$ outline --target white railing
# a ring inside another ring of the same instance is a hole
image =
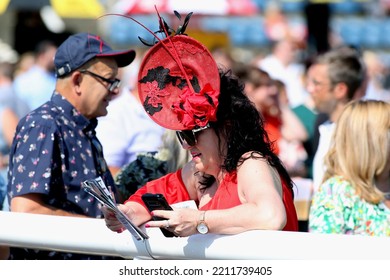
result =
[[[293,259],[297,260],[324,259],[389,259],[390,243],[390,238],[384,237],[351,236],[341,235],[328,235],[298,232],[266,231],[251,231],[236,235],[195,235],[185,238],[165,238],[158,229],[147,229],[147,234],[151,237],[145,241],[136,241],[128,231],[118,234],[107,229],[102,219],[64,217],[5,212],[0,211],[0,244],[18,247],[33,248],[102,255],[120,256],[126,259],[136,258],[145,259],[241,259],[245,260],[254,259]]]

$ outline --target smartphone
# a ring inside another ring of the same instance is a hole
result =
[[[142,199],[149,211],[150,212],[154,211],[155,210],[173,210],[169,205],[165,198],[162,194],[158,194],[146,193],[142,195]],[[174,237],[175,235],[171,232],[164,228],[160,228],[165,237]],[[153,216],[152,219],[156,221],[163,220],[167,220],[164,218]]]

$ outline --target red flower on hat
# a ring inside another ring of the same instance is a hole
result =
[[[177,115],[179,120],[183,125],[189,129],[196,127],[194,126],[202,127],[206,126],[208,122],[212,121],[216,121],[216,113],[218,102],[218,97],[219,93],[212,88],[210,84],[206,84],[204,88],[198,93],[192,92],[188,87],[183,90],[179,97],[179,101],[175,102],[172,109]]]
[[[165,96],[169,95],[169,93],[165,91],[160,89],[157,81],[155,81],[147,83],[147,90],[146,88],[145,93],[146,91],[148,98],[149,96],[148,103],[149,104],[156,108],[160,105],[161,105],[161,97],[165,97]]]

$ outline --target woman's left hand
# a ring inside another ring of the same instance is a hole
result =
[[[184,237],[194,234],[198,233],[196,229],[199,219],[201,212],[197,210],[193,209],[185,208],[180,209],[174,209],[173,211],[165,210],[155,210],[152,212],[152,216],[160,217],[166,220],[156,221],[152,220],[147,222],[145,225],[146,228],[151,227],[155,227],[164,228],[172,232],[177,236]]]

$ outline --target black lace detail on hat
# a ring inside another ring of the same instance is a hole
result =
[[[164,89],[169,83],[181,89],[182,90],[187,84],[186,80],[179,76],[174,76],[170,75],[170,69],[160,66],[157,67],[152,69],[149,69],[147,75],[143,77],[138,81],[141,83],[151,83],[156,81],[159,89]],[[160,102],[157,107],[152,105],[149,101],[151,97],[148,95],[145,99],[143,105],[146,111],[151,115],[157,112],[159,112],[164,108]],[[190,81],[195,92],[199,92],[200,88],[199,83],[197,77],[193,76]]]
[[[166,68],[162,66],[158,66],[158,67],[151,69],[149,69],[147,75],[143,77],[143,78],[138,81],[141,83],[145,83],[150,82],[157,81],[159,89],[164,89],[166,85],[170,83],[174,85],[177,83],[177,80],[182,80],[181,77],[177,76],[173,76],[169,75],[170,69]]]
[[[150,97],[146,97],[144,102],[143,105],[145,109],[145,110],[148,114],[152,116],[154,114],[161,111],[163,108],[162,104],[160,103],[159,102],[158,107],[155,107],[153,106],[149,103]]]

